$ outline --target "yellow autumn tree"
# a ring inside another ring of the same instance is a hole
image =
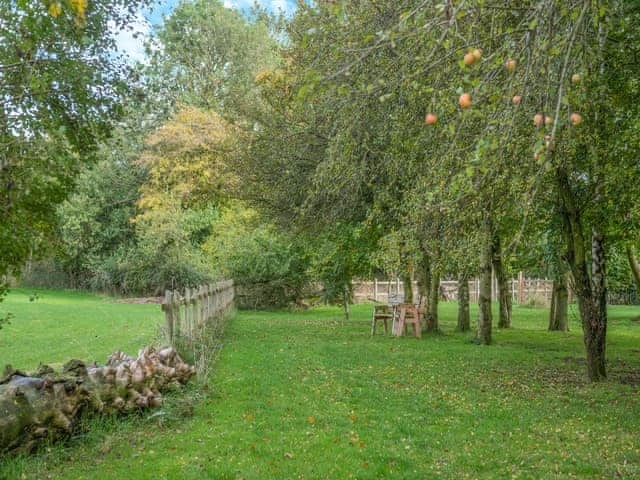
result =
[[[149,177],[142,188],[139,206],[143,212],[161,207],[170,197],[184,208],[194,208],[220,201],[234,189],[237,182],[229,167],[230,159],[233,154],[237,132],[216,113],[191,107],[184,107],[168,122],[156,131],[148,138],[145,151],[139,161],[148,169]]]

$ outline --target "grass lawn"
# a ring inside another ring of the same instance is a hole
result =
[[[140,347],[150,343],[158,336],[162,314],[158,305],[139,305],[114,302],[112,298],[77,292],[29,289],[12,289],[5,301],[0,304],[0,318],[10,311],[15,316],[9,325],[4,325],[0,332],[0,370],[7,364],[12,364],[15,368],[29,370],[34,369],[40,362],[58,367],[73,357],[88,362],[97,361],[102,364],[113,350],[118,349],[134,355]],[[31,301],[35,294],[37,298]]]
[[[570,334],[546,332],[546,311],[515,307],[513,330],[495,332],[495,346],[482,347],[471,344],[472,334],[453,334],[456,304],[443,304],[440,310],[444,334],[414,338],[369,337],[370,305],[354,305],[352,322],[344,323],[338,308],[319,308],[303,313],[271,312],[241,312],[228,326],[224,348],[213,376],[205,381],[200,398],[176,416],[176,404],[168,408],[169,420],[161,415],[140,417],[122,422],[106,419],[95,422],[98,426],[64,446],[53,447],[28,458],[11,459],[0,465],[0,478],[55,479],[296,479],[559,478],[640,478],[640,324],[630,319],[640,316],[639,308],[617,307],[611,308],[608,349],[610,381],[596,385],[586,384],[581,333],[573,311]],[[36,359],[22,351],[23,362],[33,362],[44,356],[60,358],[51,332],[25,327],[20,335],[37,337],[41,351]],[[79,319],[88,317],[88,305],[105,305],[115,318],[131,306],[82,297],[75,307]],[[136,342],[131,327],[120,337],[124,347]],[[75,326],[59,329],[59,335],[76,330]],[[83,350],[74,356],[86,357],[90,352]],[[45,332],[48,340],[38,339]]]

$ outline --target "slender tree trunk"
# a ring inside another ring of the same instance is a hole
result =
[[[554,279],[552,287],[552,291],[551,298],[549,314],[549,323],[548,330],[552,331],[557,330],[556,321],[556,308],[557,286],[557,279]]]
[[[567,244],[567,252],[566,256],[573,275],[583,331],[584,342],[586,351],[587,371],[590,381],[595,382],[606,379],[606,332],[607,328],[605,262],[604,240],[601,234],[595,231],[592,233],[591,252],[592,261],[591,276],[588,269],[586,239],[582,224],[581,212],[577,209],[566,171],[560,167],[557,178],[561,204],[561,213],[563,220],[563,227]]]
[[[423,256],[420,265],[417,277],[418,277],[418,287],[420,296],[423,298],[426,311],[428,311],[429,305],[429,300],[431,288],[431,268],[430,261],[429,257],[426,252],[423,252]]]
[[[636,283],[636,287],[639,295],[640,293],[640,264],[637,259],[634,252],[632,245],[627,245],[626,249],[627,255],[632,272]]]
[[[604,236],[594,229],[592,236],[592,277],[591,281],[593,290],[593,307],[588,329],[585,329],[585,343],[587,347],[587,363],[589,371],[589,377],[594,381],[606,378],[606,346],[607,312],[606,263],[604,240]]]
[[[493,240],[493,257],[492,261],[498,287],[499,315],[498,328],[511,328],[512,310],[512,294],[506,270],[504,265],[500,239],[498,235],[494,233]]]
[[[568,331],[568,296],[567,273],[561,273],[554,278],[552,290],[552,297],[549,320],[549,331]]]
[[[345,319],[347,321],[349,321],[350,315],[350,286],[346,284],[345,283],[343,294],[343,303]]]
[[[402,278],[404,293],[404,303],[413,303],[414,299],[413,300],[413,295],[412,280],[411,275],[405,274]]]
[[[470,319],[469,296],[469,291],[468,276],[464,273],[459,275],[458,280],[458,306],[457,331],[464,332],[470,330]]]
[[[440,283],[440,275],[437,270],[433,270],[431,276],[429,297],[428,300],[428,306],[426,312],[426,332],[435,332],[439,331],[438,307]]]
[[[477,342],[481,344],[487,345],[491,344],[492,338],[492,316],[491,305],[493,244],[490,237],[491,227],[489,218],[484,220],[486,236],[483,243],[480,261],[480,268],[479,309]]]

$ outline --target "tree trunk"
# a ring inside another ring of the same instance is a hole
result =
[[[345,285],[344,287],[343,296],[343,303],[345,319],[348,323],[350,316],[350,290],[349,285]]]
[[[458,306],[457,331],[464,332],[470,330],[470,319],[469,296],[469,291],[468,276],[465,274],[460,274],[458,278]]]
[[[422,297],[426,311],[428,311],[429,305],[429,300],[431,288],[431,268],[430,261],[429,257],[426,252],[423,252],[423,255],[417,277],[418,277],[418,285],[419,295]]]
[[[427,303],[425,319],[426,319],[426,325],[425,332],[435,332],[439,331],[438,307],[440,284],[440,273],[436,270],[433,269],[430,282],[430,290]]]
[[[588,326],[585,330],[585,345],[587,349],[587,363],[589,376],[592,381],[597,381],[606,378],[606,341],[607,317],[606,260],[603,235],[594,229],[592,236],[592,276],[591,281],[593,292],[592,300],[593,306]]]
[[[561,274],[557,275],[553,282],[552,293],[552,297],[549,320],[549,331],[568,331],[568,295],[567,276],[566,272]]]
[[[413,298],[412,280],[411,275],[410,275],[407,274],[402,277],[404,293],[404,303],[413,303],[414,299]]]
[[[639,295],[640,295],[640,264],[635,256],[635,254],[632,245],[627,245],[626,249],[627,255],[632,272],[636,283],[636,287]]]
[[[490,345],[492,340],[492,324],[491,297],[493,246],[490,235],[491,229],[490,221],[485,218],[485,231],[487,235],[484,240],[481,253],[479,279],[480,283],[479,294],[479,311],[477,337],[477,342],[484,345]]]
[[[583,228],[581,211],[576,207],[575,199],[569,181],[567,173],[564,169],[559,168],[557,177],[561,206],[560,211],[563,221],[563,228],[567,245],[567,260],[574,278],[575,289],[583,330],[587,364],[587,371],[590,381],[595,382],[606,379],[606,338],[607,320],[606,303],[605,256],[603,236],[594,230],[592,234],[591,251],[592,262],[591,277],[589,273],[587,255],[586,239]]]
[[[548,330],[552,331],[557,330],[556,321],[556,309],[557,287],[557,279],[554,279],[552,287],[552,291],[551,298],[549,314],[549,323]]]
[[[497,282],[499,306],[499,315],[498,328],[511,328],[512,308],[512,294],[507,274],[504,266],[500,239],[498,235],[494,233],[493,240],[493,253],[492,262]]]

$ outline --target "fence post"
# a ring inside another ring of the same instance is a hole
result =
[[[215,283],[189,288],[185,288],[183,292],[167,290],[161,303],[161,308],[165,316],[167,338],[170,344],[174,344],[176,338],[182,334],[190,345],[195,345],[196,337],[205,324],[217,318],[218,315],[225,314],[227,309],[232,305],[235,295],[235,291],[233,281],[220,281]]]
[[[199,324],[198,326],[200,327],[206,323],[206,286],[200,286],[198,290],[199,291],[198,296]]]
[[[162,309],[165,314],[165,318],[167,333],[168,340],[170,344],[173,342],[173,335],[174,337],[173,328],[173,295],[171,291],[167,290],[162,304]]]
[[[207,306],[208,316],[207,321],[209,321],[213,318],[214,314],[213,307],[213,297],[215,294],[214,287],[213,289],[213,284],[208,284],[207,287]]]
[[[192,297],[192,293],[190,288],[185,288],[185,326],[189,337],[191,337],[192,333],[193,316],[192,303],[191,304]]]
[[[172,293],[172,300],[173,322],[173,335],[175,339],[180,333],[182,330],[182,314],[181,310],[182,298],[181,294],[175,289]]]
[[[374,282],[373,280],[374,286],[374,302],[377,302],[378,300],[378,283],[377,278],[374,278]]]

